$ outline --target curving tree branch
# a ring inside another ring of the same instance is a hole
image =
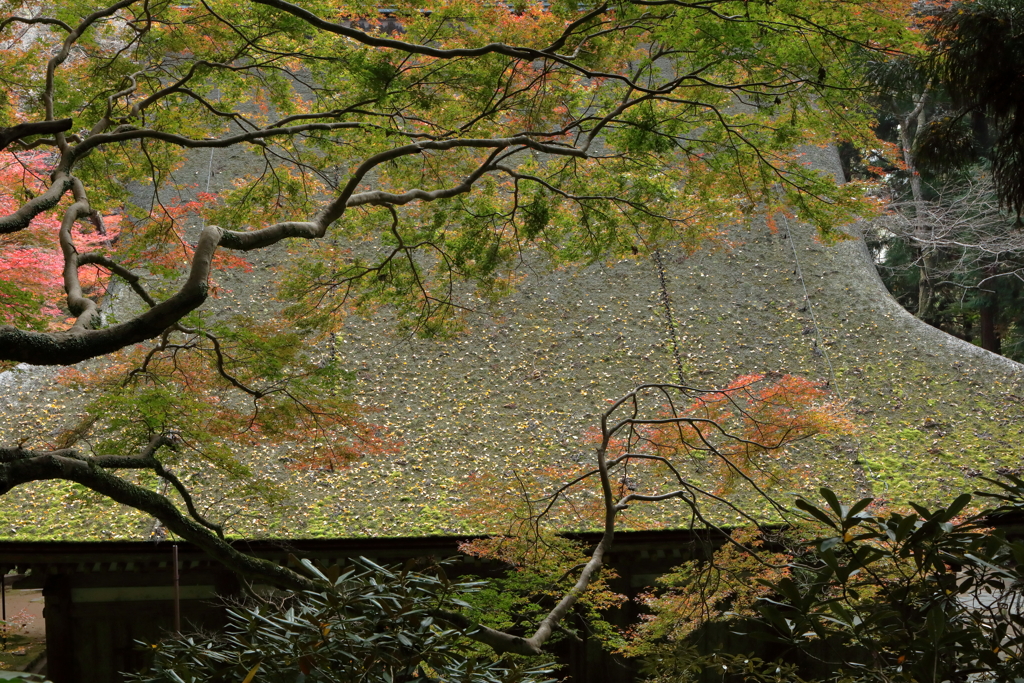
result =
[[[196,247],[188,279],[177,293],[131,320],[102,329],[88,329],[83,325],[77,325],[69,331],[50,333],[23,330],[10,326],[0,326],[0,359],[40,365],[69,365],[91,358],[108,354],[130,345],[157,337],[205,302],[208,294],[208,281],[212,259],[224,232],[216,226],[209,226],[203,230]],[[87,300],[89,304],[82,304],[83,314],[92,314],[96,303]]]
[[[356,169],[336,200],[331,202],[310,222],[284,222],[251,232],[225,231],[216,226],[208,226],[201,235],[193,257],[189,277],[178,293],[132,320],[101,330],[89,329],[99,312],[96,303],[82,295],[77,273],[82,262],[71,240],[71,228],[76,220],[92,212],[80,180],[58,173],[77,199],[65,212],[60,234],[65,263],[64,276],[69,309],[77,319],[72,329],[66,332],[49,333],[25,331],[7,326],[0,327],[0,359],[40,365],[68,365],[112,352],[158,335],[205,302],[212,259],[217,247],[245,251],[262,248],[289,238],[317,239],[351,207],[366,205],[400,205],[415,201],[433,201],[468,192],[477,181],[493,168],[488,161],[482,164],[457,186],[436,190],[413,190],[400,194],[377,191],[354,193],[360,182],[377,166],[401,157],[457,148],[493,149],[492,160],[499,151],[518,146],[554,154],[583,157],[585,153],[568,146],[539,142],[526,136],[501,139],[468,139],[416,142],[372,156]],[[26,225],[32,218],[59,201],[56,181],[48,193],[21,208],[27,215],[14,214],[8,219],[11,226],[17,220]],[[334,124],[308,124],[294,128],[313,129]],[[78,156],[90,148],[84,143],[73,149]],[[138,131],[107,134],[112,139]],[[88,140],[105,137],[98,134]],[[254,134],[237,137],[259,137]]]
[[[34,135],[47,135],[65,132],[71,129],[73,121],[70,117],[61,119],[45,121],[20,123],[14,126],[0,129],[0,151],[12,143]]]
[[[86,456],[73,449],[42,451],[0,447],[0,496],[17,486],[34,481],[59,480],[72,481],[115,501],[147,513],[158,519],[171,531],[205,551],[209,556],[248,578],[264,580],[293,590],[314,590],[320,585],[274,562],[252,556],[237,550],[221,536],[210,531],[219,529],[201,518],[193,519],[182,514],[168,498],[153,491],[134,484],[107,471],[121,468],[152,469],[166,479],[168,474],[154,456],[158,448],[172,443],[170,436],[158,436],[138,456]],[[184,488],[179,482],[174,487],[180,491]],[[177,480],[170,474],[172,485]]]
[[[322,269],[296,286],[313,299],[322,285],[343,291],[359,277],[381,302],[411,296],[452,310],[458,278],[486,287],[500,282],[529,243],[576,261],[689,239],[701,229],[689,222],[696,212],[719,216],[771,199],[774,182],[820,201],[822,222],[837,223],[847,197],[791,160],[794,131],[832,135],[847,104],[855,108],[855,74],[840,82],[843,56],[790,14],[775,21],[727,14],[718,0],[595,5],[539,15],[539,40],[526,22],[491,32],[491,13],[453,38],[451,17],[410,20],[405,40],[328,20],[287,0],[255,0],[190,7],[186,22],[175,4],[106,0],[107,5],[82,10],[77,26],[47,19],[0,18],[0,30],[15,22],[57,25],[67,33],[46,32],[32,100],[44,122],[8,130],[8,142],[52,134],[48,187],[21,188],[32,197],[0,219],[0,232],[20,247],[39,239],[34,221],[59,206],[61,220],[50,236],[59,245],[65,308],[76,320],[60,333],[0,326],[0,361],[66,366],[155,339],[110,397],[131,413],[137,388],[182,388],[197,405],[166,420],[203,438],[220,438],[228,421],[246,436],[259,430],[260,412],[270,413],[278,442],[356,443],[351,456],[388,451],[369,427],[363,433],[338,388],[334,361],[315,366],[292,321],[254,329],[221,331],[227,317],[186,328],[181,320],[206,302],[215,258],[298,240],[324,240]],[[531,524],[550,518],[576,485],[599,479],[603,534],[587,561],[569,571],[573,583],[526,637],[477,626],[471,636],[498,651],[537,655],[598,578],[620,514],[631,505],[679,498],[703,521],[702,502],[728,503],[661,451],[673,438],[678,453],[720,458],[723,471],[763,493],[742,458],[796,438],[799,429],[778,429],[745,406],[741,386],[716,394],[673,385],[647,385],[618,401],[602,417],[596,467],[569,475],[548,499],[530,500]],[[140,451],[135,455],[88,455],[71,446],[92,423],[84,423],[52,450],[0,449],[0,495],[29,482],[63,479],[145,512],[242,575],[299,590],[318,588],[317,582],[232,549],[219,525],[199,514],[189,488],[157,456],[175,443],[170,433],[151,438],[144,425],[124,438]],[[187,225],[162,197],[188,150],[257,149],[266,173],[239,190],[222,192],[216,214]],[[125,224],[113,253],[79,253],[75,223],[95,219],[97,209],[138,201],[137,182],[153,190],[153,221]],[[129,320],[99,330],[101,303],[82,286],[81,267],[97,265],[124,279],[149,307]],[[645,464],[664,464],[668,481],[661,488],[627,489],[627,475]],[[246,410],[219,404],[215,429],[207,429],[207,393],[229,388],[245,394]],[[116,475],[133,470],[151,470],[179,494],[185,505]],[[155,276],[186,264],[182,282],[169,282],[167,299],[141,284],[151,257]],[[349,255],[334,239],[381,238],[368,265]],[[742,412],[748,432],[727,429],[708,405]],[[666,417],[643,414],[644,391],[670,407]],[[80,126],[71,136],[71,119],[53,120],[67,110]],[[448,614],[449,623],[471,626],[466,616]],[[771,14],[773,3],[753,8]]]

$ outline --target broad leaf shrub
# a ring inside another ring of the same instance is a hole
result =
[[[280,599],[264,598],[228,610],[228,623],[222,633],[172,636],[157,643],[142,645],[154,653],[153,663],[145,672],[125,675],[130,683],[251,683],[313,683],[357,680],[366,683],[401,683],[409,681],[449,681],[453,683],[548,683],[549,668],[522,666],[497,659],[494,655],[480,656],[464,637],[466,631],[449,625],[444,616],[468,608],[466,600],[483,586],[478,582],[452,582],[445,576],[443,563],[424,571],[380,566],[362,557],[343,571],[337,565],[322,571],[307,560],[301,562],[309,573],[325,583],[323,591],[309,591]]]
[[[1011,477],[995,483],[999,492],[976,494],[997,502],[997,507],[972,514],[965,513],[974,498],[966,493],[944,507],[933,509],[911,503],[912,512],[887,511],[868,497],[848,506],[826,487],[819,490],[824,504],[798,497],[796,504],[804,521],[783,530],[738,532],[706,563],[690,562],[663,578],[664,592],[643,597],[653,614],[633,631],[625,653],[642,658],[648,681],[888,683],[1024,682],[1024,625],[1022,585],[1024,578],[1024,542],[1007,532],[1024,511],[1024,480]]]

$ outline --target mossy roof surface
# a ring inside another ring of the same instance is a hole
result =
[[[380,409],[373,419],[389,425],[405,442],[400,456],[359,462],[343,472],[293,472],[287,466],[288,450],[268,445],[242,455],[257,474],[278,483],[285,494],[284,502],[271,506],[254,499],[220,499],[232,485],[200,469],[188,481],[233,535],[301,538],[449,534],[470,531],[458,511],[469,492],[464,483],[475,474],[523,472],[544,464],[575,461],[588,456],[581,437],[607,402],[643,382],[676,380],[657,267],[649,257],[595,264],[582,270],[551,269],[538,257],[526,262],[527,277],[516,294],[471,316],[468,334],[447,341],[397,337],[389,320],[350,318],[336,348],[355,374],[359,399]],[[690,256],[668,250],[662,252],[667,288],[677,326],[687,382],[717,387],[742,374],[781,371],[826,381],[848,404],[860,427],[854,436],[807,441],[785,455],[800,491],[827,485],[849,497],[870,495],[894,501],[941,501],[979,487],[977,476],[1020,468],[1024,405],[1021,367],[951,338],[913,319],[886,294],[859,238],[826,247],[804,225],[782,223],[775,233],[762,224],[730,232],[726,242]],[[41,483],[12,490],[0,502],[0,539],[39,540],[147,539],[153,520],[63,483]],[[2,378],[0,442],[11,443],[31,435],[46,439],[75,419],[78,398],[55,383],[52,369],[15,370]],[[261,275],[232,274],[231,293],[213,305],[258,314]],[[686,524],[685,511],[667,505],[643,523],[671,527]]]

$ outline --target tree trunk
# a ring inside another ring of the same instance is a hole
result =
[[[931,247],[926,247],[922,252],[919,270],[919,285],[917,317],[931,324],[930,315],[934,297],[934,286],[931,279],[931,275],[935,267],[935,250]]]
[[[980,310],[980,322],[981,346],[985,349],[994,353],[1001,355],[1001,341],[996,328],[996,322],[998,315],[998,305],[993,297],[988,297],[985,303]]]
[[[925,86],[924,91],[914,99],[915,108],[905,116],[900,125],[900,141],[906,169],[910,176],[910,184],[914,206],[915,221],[918,225],[916,232],[922,246],[919,264],[919,288],[917,318],[927,321],[934,296],[934,289],[931,277],[935,263],[935,254],[934,247],[928,243],[931,237],[930,232],[920,224],[922,212],[920,207],[923,201],[923,194],[920,175],[917,170],[913,154],[913,138],[917,131],[921,131],[927,122],[926,107],[929,86]]]

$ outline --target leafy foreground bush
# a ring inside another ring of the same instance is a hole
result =
[[[336,566],[322,572],[305,559],[302,565],[331,588],[306,592],[279,600],[260,598],[252,605],[228,609],[228,624],[222,633],[173,637],[149,646],[155,652],[152,667],[140,674],[126,674],[126,680],[135,683],[218,683],[222,682],[299,683],[354,681],[369,683],[396,683],[437,680],[455,683],[547,683],[550,669],[519,666],[484,656],[463,637],[473,626],[452,627],[451,622],[465,623],[455,613],[469,605],[462,599],[477,591],[482,583],[453,583],[445,576],[442,565],[432,574],[382,567],[362,558],[344,573]]]
[[[801,497],[796,501],[807,522],[778,532],[737,531],[710,563],[689,562],[661,580],[669,590],[646,599],[655,614],[635,631],[626,653],[644,657],[649,680],[659,682],[705,681],[740,682],[918,683],[1003,682],[1024,683],[1024,542],[1007,533],[1024,510],[1024,481],[1012,476],[998,494],[978,494],[998,501],[998,506],[975,514],[964,514],[973,497],[967,494],[934,511],[912,503],[913,514],[880,510],[867,498],[847,507],[827,488],[819,491],[826,504],[819,506]]]

